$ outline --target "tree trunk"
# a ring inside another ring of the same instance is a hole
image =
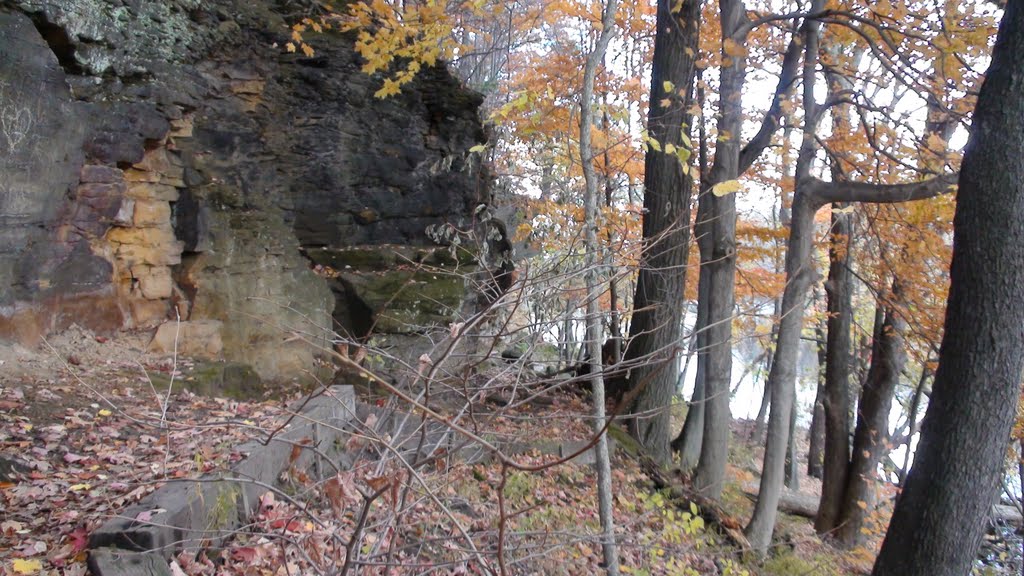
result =
[[[767,549],[775,524],[778,500],[782,490],[790,419],[795,397],[796,367],[805,300],[814,276],[810,256],[814,239],[814,216],[816,207],[798,186],[794,199],[786,259],[787,283],[784,291],[779,333],[768,384],[771,388],[771,411],[768,426],[767,441],[758,498],[752,518],[745,531],[754,549],[763,553]]]
[[[622,358],[622,337],[620,320],[617,274],[616,266],[611,261],[609,275],[609,330],[611,345],[609,364],[614,366],[620,363]],[[610,209],[613,205],[615,186],[610,174],[611,167],[610,148],[606,147],[603,154],[605,172],[604,177],[605,199],[605,206]],[[602,93],[603,106],[602,123],[606,130],[610,125],[608,99],[608,91]],[[615,240],[612,227],[607,227],[607,241],[610,250],[614,250],[613,245]],[[602,58],[602,67],[605,64]]]
[[[680,468],[684,473],[689,473],[697,466],[700,456],[704,427],[706,397],[705,390],[705,375],[706,363],[700,359],[706,346],[705,328],[707,314],[706,310],[707,300],[705,294],[707,286],[705,282],[700,282],[698,288],[698,307],[695,325],[695,345],[698,358],[694,390],[683,428],[674,442],[674,447],[680,454]]]
[[[850,388],[852,308],[851,304],[852,278],[850,264],[851,232],[851,214],[840,212],[845,206],[837,203],[833,208],[829,256],[830,268],[825,286],[827,301],[827,337],[825,355],[825,375],[824,422],[825,432],[821,500],[815,524],[816,531],[823,535],[832,533],[838,525],[850,462]]]
[[[601,247],[598,238],[598,194],[591,134],[593,119],[592,103],[594,83],[598,67],[614,32],[615,16],[618,0],[607,0],[602,16],[602,26],[594,49],[586,58],[580,105],[580,154],[586,187],[585,204],[585,227],[586,269],[585,278],[587,290],[586,342],[589,355],[591,390],[593,406],[593,428],[598,437],[595,452],[598,483],[598,507],[602,532],[601,537],[604,564],[608,575],[616,576],[620,573],[614,525],[611,475],[607,436],[605,432],[606,423],[602,349],[603,339],[599,299],[602,292],[600,264]]]
[[[689,233],[691,179],[684,171],[684,164],[678,156],[650,148],[645,159],[643,237],[646,242],[634,298],[634,312],[630,326],[630,340],[623,363],[630,371],[630,389],[640,389],[632,410],[640,415],[631,421],[630,431],[656,460],[664,464],[670,460],[670,408],[679,372],[677,359],[681,330]],[[690,99],[679,95],[692,93],[699,28],[699,0],[685,0],[677,13],[671,13],[673,3],[658,1],[657,22],[648,126],[649,136],[658,141],[662,150],[671,142],[679,151],[689,148],[681,142],[680,126],[689,126],[692,119],[688,111]],[[680,91],[666,94],[663,86],[667,80]]]
[[[910,468],[910,460],[912,453],[912,445],[914,436],[919,432],[919,425],[918,414],[925,388],[930,375],[927,365],[923,365],[921,375],[909,408],[908,419],[909,429],[906,442],[906,447],[903,464],[898,474],[898,480],[900,488],[905,485],[906,477]]]
[[[905,326],[897,311],[890,306],[884,308],[884,318],[880,322],[881,328],[876,334],[871,367],[860,397],[858,416],[846,489],[836,536],[841,546],[851,548],[860,544],[864,539],[861,530],[868,515],[872,513],[875,506],[878,477],[877,469],[882,457],[888,453],[888,419],[893,397],[904,364],[903,333]],[[898,286],[894,281],[893,290],[894,299],[899,296]]]
[[[767,553],[776,521],[778,501],[783,488],[785,456],[789,438],[789,428],[795,401],[796,372],[804,309],[809,290],[816,274],[811,256],[814,239],[814,215],[820,205],[804,188],[804,180],[809,177],[815,153],[815,132],[820,114],[813,92],[816,70],[820,22],[807,19],[800,28],[804,46],[802,73],[804,116],[804,125],[794,173],[796,182],[785,263],[786,283],[783,295],[776,347],[768,384],[771,388],[771,410],[759,494],[752,517],[745,531],[754,550],[762,554]],[[823,0],[814,0],[811,9],[812,14],[823,7]]]
[[[895,507],[890,526],[873,571],[874,576],[959,576],[969,573],[984,531],[986,519],[997,492],[1019,395],[1024,354],[1024,246],[1024,68],[1024,1],[1008,1],[987,76],[981,89],[959,181],[950,290],[939,363],[913,466]]]
[[[704,427],[701,452],[694,479],[694,487],[708,498],[717,499],[723,488],[728,451],[731,419],[729,400],[732,369],[732,321],[735,295],[736,245],[736,202],[734,193],[718,196],[707,189],[701,191],[700,203],[709,205],[705,221],[709,235],[709,253],[702,252],[700,273],[702,277],[707,273],[708,287],[706,366],[704,377],[706,400]],[[721,71],[718,127],[719,137],[709,180],[715,184],[736,179],[739,175],[740,138],[743,120],[742,97],[746,60],[740,53],[734,57],[727,55],[723,46],[723,65]],[[720,0],[720,20],[724,38],[735,36],[746,19],[745,8],[741,0]]]
[[[765,378],[763,386],[762,398],[756,418],[753,430],[753,440],[755,444],[760,444],[765,434],[766,420],[770,403],[770,391],[769,380]],[[774,344],[777,340],[782,303],[780,298],[775,298],[773,304],[773,324],[770,337],[770,343]],[[773,359],[773,355],[769,354],[766,360],[766,372],[770,373]],[[788,226],[791,220],[791,216],[788,208],[786,208],[786,225]],[[777,263],[777,272],[780,271]]]
[[[789,489],[795,491],[799,491],[799,469],[797,453],[796,437],[796,422],[797,422],[795,405],[790,414],[789,437],[789,442],[787,452],[786,463],[785,486]]]
[[[818,374],[815,400],[809,432],[808,467],[808,476],[821,479],[823,472],[823,466],[824,444],[826,429],[824,405],[825,401],[825,375],[827,363],[826,358],[826,340],[827,318],[823,318],[816,330],[818,365]]]

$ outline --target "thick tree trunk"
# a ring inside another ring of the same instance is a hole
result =
[[[912,470],[894,511],[887,534],[873,571],[874,576],[961,576],[969,572],[997,492],[1018,399],[1024,359],[1024,217],[1024,58],[1024,0],[1008,1],[987,76],[980,93],[959,182],[950,291],[939,363]]]
[[[836,537],[841,546],[851,548],[860,544],[864,539],[861,529],[865,520],[875,509],[878,478],[877,468],[882,459],[888,452],[888,419],[893,397],[904,363],[903,337],[904,323],[892,307],[885,307],[884,318],[880,320],[881,329],[877,331],[871,367],[860,397],[857,423],[847,484]],[[898,285],[894,282],[893,297],[898,297],[899,292]]]
[[[623,363],[630,371],[630,388],[641,387],[632,410],[640,415],[631,421],[630,431],[657,461],[667,463],[670,459],[670,408],[678,377],[678,350],[680,342],[689,236],[690,202],[692,179],[683,172],[683,164],[676,155],[650,149],[645,160],[643,238],[649,242],[645,247],[634,298],[634,312],[630,327],[630,340]],[[648,127],[648,133],[664,147],[670,142],[678,149],[688,149],[682,142],[680,126],[690,126],[689,99],[678,94],[691,94],[694,80],[696,51],[699,34],[699,0],[684,0],[678,12],[672,13],[672,3],[659,0]],[[670,81],[679,92],[666,95],[662,84]]]
[[[846,206],[837,203],[833,208],[829,256],[830,268],[825,286],[827,299],[827,337],[825,355],[825,375],[824,422],[825,430],[821,500],[815,528],[819,534],[831,534],[838,525],[850,462],[850,388],[852,308],[851,304],[852,278],[850,264],[851,232],[851,214],[838,212]]]

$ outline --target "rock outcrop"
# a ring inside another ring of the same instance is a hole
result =
[[[446,322],[466,298],[465,272],[477,265],[476,257],[436,247],[426,229],[472,230],[479,205],[488,203],[488,175],[468,149],[487,139],[476,113],[481,100],[442,68],[425,69],[412,87],[387,101],[373,98],[380,80],[363,75],[350,37],[332,32],[313,38],[316,54],[310,58],[281,50],[302,2],[167,0],[10,0],[0,3],[0,215],[0,338],[30,344],[73,323],[101,333],[130,329],[154,329],[168,321],[197,322],[195,331],[220,344],[225,359],[251,363],[264,378],[289,377],[310,364],[315,344],[325,344],[332,330],[364,338],[369,330],[402,333]]]

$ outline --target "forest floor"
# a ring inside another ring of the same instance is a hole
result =
[[[187,381],[190,362],[145,353],[146,334],[106,339],[74,327],[33,351],[11,345],[0,348],[0,574],[85,574],[89,532],[170,480],[195,477],[227,466],[243,457],[234,448],[276,426],[290,414],[286,408],[302,391],[277,390],[273,398],[241,401],[167,390],[170,374]],[[343,565],[347,554],[360,559],[359,568],[349,574],[481,574],[498,569],[498,549],[509,574],[592,574],[600,572],[595,480],[591,466],[570,462],[544,467],[559,458],[548,451],[526,449],[510,458],[518,466],[543,468],[537,471],[515,470],[492,459],[469,463],[451,458],[436,459],[412,472],[370,449],[350,472],[299,487],[291,496],[265,494],[256,517],[222,549],[184,551],[174,559],[175,574],[318,574]],[[863,550],[838,552],[817,538],[808,519],[781,514],[771,557],[765,562],[733,547],[692,509],[653,487],[622,438],[613,457],[613,488],[621,564],[625,574],[828,575],[867,573],[878,541]],[[588,430],[579,416],[588,412],[586,397],[558,392],[550,400],[507,407],[485,417],[483,408],[466,422],[484,438],[532,442],[535,446],[588,438]],[[737,421],[723,507],[737,526],[748,518],[753,506],[743,487],[756,486],[762,449],[750,442],[752,423]],[[819,489],[818,481],[802,476],[800,486],[809,495]]]

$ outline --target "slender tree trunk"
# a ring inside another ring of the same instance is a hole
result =
[[[824,443],[826,431],[825,412],[824,408],[825,398],[825,381],[827,350],[826,340],[827,318],[823,318],[815,331],[817,340],[818,374],[815,400],[809,434],[808,467],[808,476],[821,479],[823,474]]]
[[[922,366],[922,372],[913,396],[908,413],[908,431],[903,464],[898,474],[898,480],[900,488],[905,485],[906,478],[910,468],[910,461],[912,453],[913,441],[914,436],[919,432],[919,425],[918,414],[926,385],[930,375],[927,365]]]
[[[986,79],[981,89],[960,174],[950,289],[940,359],[913,466],[895,509],[873,572],[874,576],[961,576],[969,572],[984,532],[986,519],[996,495],[1018,401],[1024,360],[1024,220],[1024,61],[1024,0],[1008,1]]]
[[[705,379],[706,361],[701,361],[701,356],[705,354],[706,344],[705,330],[707,315],[707,300],[706,296],[707,282],[698,282],[698,305],[694,341],[698,358],[694,390],[683,428],[675,441],[677,449],[680,453],[680,469],[686,473],[691,472],[697,465],[699,461],[704,428],[706,397],[705,388]]]
[[[755,444],[760,444],[763,440],[766,429],[767,416],[770,405],[771,390],[769,386],[769,381],[766,377],[764,380],[762,396],[758,412],[755,418],[755,422],[752,434],[752,439]],[[770,373],[770,368],[771,362],[769,358],[766,362],[767,368],[766,372]]]
[[[574,360],[573,352],[575,345],[573,330],[574,323],[572,313],[575,307],[571,299],[566,298],[562,329],[562,344],[560,347],[560,360],[564,361],[566,366],[571,365]]]
[[[797,356],[805,301],[814,276],[810,257],[814,239],[814,214],[817,207],[798,187],[794,199],[786,262],[787,281],[784,293],[778,340],[768,384],[771,388],[771,412],[768,425],[767,442],[758,498],[753,517],[745,530],[754,550],[766,552],[774,528],[779,497],[782,489],[791,413],[794,406]]]
[[[795,491],[799,491],[799,460],[797,456],[796,435],[797,429],[796,425],[797,421],[795,406],[791,411],[789,429],[789,442],[787,451],[786,464],[785,484],[787,488]]]
[[[850,262],[852,215],[844,212],[846,205],[834,204],[832,214],[829,256],[830,268],[825,286],[827,301],[827,337],[825,353],[825,375],[824,422],[825,432],[821,498],[814,528],[820,534],[831,534],[838,525],[850,462],[850,388],[852,307],[851,303],[852,281]]]
[[[631,421],[630,431],[658,462],[670,462],[670,408],[678,377],[678,350],[680,343],[689,234],[691,178],[681,157],[651,148],[645,158],[643,237],[646,242],[635,293],[629,341],[624,360],[630,371],[630,388],[640,390],[632,409],[639,415]],[[692,118],[688,111],[695,73],[695,62],[699,29],[699,0],[685,0],[673,13],[673,2],[659,0],[658,7],[648,131],[650,137],[657,140],[662,150],[670,143],[678,150],[690,150],[683,142],[680,127],[690,125]],[[664,88],[665,82],[670,82],[675,89],[667,95]]]
[[[601,248],[598,238],[598,194],[591,134],[593,119],[592,105],[594,84],[598,67],[614,32],[614,17],[619,0],[607,0],[602,17],[602,27],[594,49],[587,57],[584,73],[580,107],[580,153],[586,187],[585,208],[586,283],[588,296],[586,325],[593,409],[593,428],[599,436],[595,451],[598,482],[599,513],[602,530],[601,536],[604,564],[608,575],[617,576],[619,572],[619,563],[614,527],[611,475],[607,436],[604,432],[606,421],[602,355],[601,350],[603,341],[601,315],[599,299],[602,292],[601,285],[600,258]]]
[[[836,536],[841,546],[851,548],[861,543],[864,539],[861,530],[867,517],[875,507],[877,484],[879,480],[877,469],[882,459],[888,452],[888,419],[893,397],[904,363],[903,338],[904,324],[893,307],[889,306],[884,309],[874,346],[872,364],[860,398],[857,423],[845,495]],[[894,283],[893,296],[898,299],[898,285]]]
[[[771,389],[769,385],[770,381],[765,377],[763,385],[763,392],[753,431],[753,439],[755,443],[761,443],[765,433],[766,425],[766,419],[770,402],[770,397]],[[773,304],[773,323],[770,336],[770,344],[774,345],[777,341],[782,302],[781,298],[775,298]],[[766,359],[766,373],[770,373],[774,354],[769,354]],[[787,210],[787,227],[791,219]]]
[[[609,278],[609,321],[611,346],[610,365],[620,364],[622,357],[622,337],[619,313],[619,303],[617,273],[615,265],[613,261],[610,265]],[[609,147],[605,147],[603,155],[605,171],[604,177],[605,199],[605,206],[610,209],[613,205],[615,185],[611,175],[611,161]],[[610,125],[608,99],[608,94],[606,90],[602,95],[603,104],[602,125],[607,130]],[[609,248],[613,247],[614,239],[613,228],[607,227],[607,240]]]
[[[771,410],[759,494],[746,534],[755,551],[766,553],[774,529],[784,476],[785,453],[788,442],[790,419],[794,410],[797,360],[804,308],[810,287],[816,275],[811,257],[814,239],[814,215],[820,205],[804,188],[803,180],[809,177],[815,152],[815,132],[820,114],[813,92],[816,70],[820,23],[814,20],[806,20],[801,27],[804,49],[802,76],[803,88],[804,123],[795,169],[795,187],[785,265],[787,281],[783,295],[776,348],[769,379],[771,390]],[[814,0],[810,12],[816,12],[824,6],[822,0]]]

